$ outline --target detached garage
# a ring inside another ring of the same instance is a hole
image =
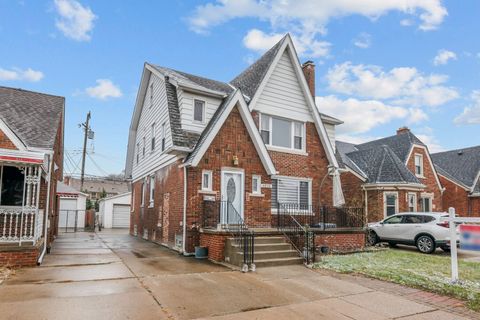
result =
[[[60,231],[68,231],[68,229],[83,229],[85,225],[85,215],[87,194],[82,193],[67,185],[61,182],[57,182],[57,195],[59,215],[58,227]]]
[[[129,228],[130,224],[130,214],[131,208],[130,204],[131,198],[131,192],[122,194],[99,200],[99,211],[102,223],[104,228]]]

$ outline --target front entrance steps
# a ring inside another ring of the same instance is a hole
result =
[[[299,264],[303,263],[303,258],[300,257],[298,252],[281,236],[256,236],[254,244],[254,263],[256,267],[278,266],[285,265]],[[225,245],[225,261],[230,264],[241,267],[243,264],[243,252],[238,244],[236,243],[234,238],[228,238]]]

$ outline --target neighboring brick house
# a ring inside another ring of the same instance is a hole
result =
[[[319,113],[314,102],[314,65],[310,62],[300,65],[291,38],[287,35],[259,59],[228,84],[147,63],[144,67],[130,130],[125,174],[132,180],[132,208],[131,233],[168,246],[187,254],[193,252],[195,245],[213,246],[224,243],[224,234],[211,235],[195,231],[205,223],[206,207],[219,213],[219,226],[233,221],[225,205],[239,215],[248,228],[273,228],[279,205],[288,202],[304,208],[319,204],[332,206],[334,198],[341,202],[340,180],[330,176],[338,164],[321,117],[330,123],[341,123],[338,120]],[[217,250],[214,259],[221,260],[222,253]]]
[[[34,265],[42,261],[44,255],[57,233],[58,216],[56,208],[56,189],[57,181],[61,180],[63,173],[63,155],[64,113],[65,99],[61,97],[18,89],[0,87],[0,185],[1,189],[0,198],[0,265],[12,265],[17,266]]]
[[[337,157],[342,169],[341,179],[347,205],[363,205],[369,222],[379,221],[390,215],[401,212],[430,211],[443,211],[442,198],[442,186],[434,166],[427,146],[422,142],[407,128],[403,127],[398,130],[396,135],[356,145],[340,141],[336,142]]]
[[[443,199],[443,206],[446,211],[450,207],[456,208],[456,214],[462,216],[480,216],[480,146],[465,148],[432,154],[432,158],[436,168],[442,184],[445,188]]]

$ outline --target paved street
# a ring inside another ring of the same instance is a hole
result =
[[[424,292],[416,290],[413,295],[411,289],[367,279],[309,270],[302,266],[295,266],[259,269],[256,273],[243,274],[215,264],[184,257],[154,244],[131,237],[121,231],[103,231],[99,234],[87,233],[62,234],[56,241],[51,254],[47,256],[42,267],[20,270],[0,286],[0,319],[186,319],[215,317],[219,319],[433,319],[464,319],[456,311],[465,311],[464,307],[452,308],[441,308],[442,304],[429,304]]]

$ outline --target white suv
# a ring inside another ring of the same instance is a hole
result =
[[[377,223],[370,223],[368,229],[368,240],[369,244],[373,245],[379,242],[387,242],[392,246],[398,244],[413,245],[417,247],[420,252],[425,253],[433,253],[438,246],[445,251],[450,251],[450,246],[449,225],[447,221],[442,221],[442,217],[448,217],[447,213],[430,213],[422,212],[420,213],[408,212],[393,215]]]

